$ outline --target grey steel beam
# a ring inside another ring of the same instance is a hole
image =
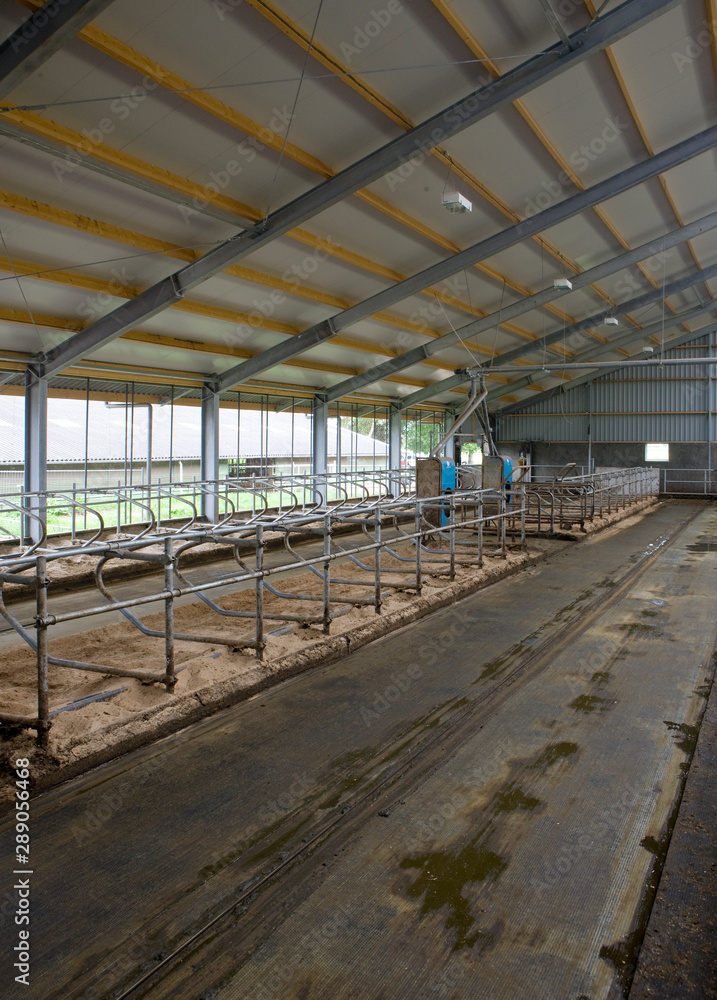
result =
[[[27,508],[38,517],[44,520],[46,513],[46,500],[42,495],[47,489],[47,409],[48,387],[47,380],[39,377],[31,367],[26,372],[25,395],[25,438],[24,491],[33,495],[27,499]],[[42,536],[41,524],[33,517],[26,517],[23,527],[26,536],[37,542]]]
[[[717,266],[714,265],[674,281],[662,288],[654,289],[630,300],[580,321],[564,329],[554,331],[542,338],[525,343],[481,365],[486,371],[498,365],[504,364],[547,347],[601,323],[606,317],[623,315],[693,286],[717,275]],[[575,289],[596,280],[593,272],[612,266],[616,272],[626,266],[620,262],[623,257],[631,257],[631,263],[644,258],[633,256],[638,252],[649,256],[662,241],[661,238],[588,271],[582,273],[573,283]],[[400,406],[405,407],[425,400],[455,387],[465,380],[461,377],[451,376],[401,399]],[[419,360],[412,351],[373,368],[357,378],[372,381],[404,369]],[[451,333],[432,341],[424,347],[416,349],[424,352],[423,357],[428,357],[457,341],[471,335],[469,331],[477,325],[473,323],[460,329],[457,334]],[[353,383],[353,378],[337,385],[329,392],[329,400],[346,392],[347,381]],[[717,212],[699,221],[700,225],[710,220],[707,228],[717,227]],[[499,314],[495,313],[485,319],[492,326],[497,321]],[[684,231],[680,229],[668,235],[673,238]],[[529,300],[522,300],[515,306],[520,306]],[[684,240],[675,238],[671,245]],[[543,294],[538,292],[532,299]]]
[[[237,365],[217,376],[221,389],[228,389],[307,350],[357,322],[451,276],[458,271],[484,260],[639,184],[714,147],[717,143],[717,125],[712,127],[662,152],[564,200],[525,220],[439,262],[312,327]]]
[[[660,334],[685,322],[689,322],[702,316],[706,313],[717,309],[717,303],[711,301],[677,315],[671,316],[663,326],[662,321],[658,321],[644,328],[633,330],[629,333],[595,349],[591,348],[580,355],[573,362],[585,361],[584,368],[589,368],[591,362],[622,347],[626,348],[632,346],[636,341],[643,340],[647,337]],[[489,400],[501,397],[507,393],[526,387],[530,385],[535,373],[531,373],[511,383],[491,390],[488,396]],[[550,366],[556,370],[561,370],[560,361]],[[699,336],[695,331],[687,335],[694,337]]]
[[[601,369],[594,369],[563,384],[552,387],[518,403],[510,404],[493,411],[491,415],[498,418],[522,411],[528,406],[566,392],[583,384],[592,382],[603,373]],[[712,321],[704,327],[674,338],[666,346],[670,349],[681,346],[693,340],[715,332],[716,323]],[[625,358],[624,368],[630,367],[630,360]],[[621,367],[616,364],[615,371],[620,371]]]
[[[455,344],[510,321],[565,294],[564,290],[551,286],[480,319],[472,321],[455,331],[448,333],[339,383],[329,390],[329,399],[335,399],[423,361]],[[578,290],[656,254],[660,254],[679,244],[717,227],[717,212],[713,212],[696,221],[621,254],[571,278],[574,290]],[[429,398],[435,393],[419,390],[417,401]]]
[[[328,404],[323,394],[317,394],[314,399],[312,407],[312,473],[316,475],[326,474],[328,466]],[[337,436],[340,435],[340,420],[337,420]],[[339,453],[340,445],[337,439],[337,454]]]
[[[219,394],[213,386],[206,385],[203,390],[201,404],[201,434],[200,479],[204,482],[216,483],[219,479]],[[218,491],[206,488],[202,494],[202,513],[208,522],[216,524],[219,520],[219,502]]]
[[[10,93],[81,30],[111,4],[114,0],[50,0],[29,16],[0,46],[0,99]]]
[[[602,354],[630,344],[637,340],[644,339],[654,335],[660,335],[663,329],[662,320],[643,328],[636,328],[619,338],[615,338],[605,345],[593,345],[579,357],[594,359]],[[403,398],[400,405],[404,407],[412,405],[448,391],[467,381],[465,375],[454,375],[433,384]],[[713,302],[674,317],[669,316],[665,330],[702,315],[711,308],[717,308]],[[492,400],[506,393],[530,385],[534,377],[533,373],[518,381],[490,390],[487,399]],[[529,353],[541,347],[541,342],[536,341],[526,345],[525,353]],[[562,370],[562,365],[558,358],[545,365],[556,370]],[[496,366],[506,358],[507,354],[495,359]],[[486,375],[490,373],[490,368],[485,368]]]
[[[415,392],[401,398],[399,405],[401,409],[406,409],[432,398],[436,395],[450,390],[459,386],[466,382],[465,376],[461,375],[453,375],[445,379],[420,389]]]
[[[565,293],[558,289],[552,288],[520,300],[512,306],[461,327],[457,332],[452,331],[365,371],[331,387],[328,394],[332,401],[419,363],[460,341],[489,329],[535,307],[535,299],[541,299],[540,304]],[[615,309],[607,309],[564,330],[554,332],[539,340],[524,344],[486,364],[487,369],[493,364],[502,363],[553,343],[568,335],[602,322],[607,316],[622,315],[662,297],[663,290],[659,289],[636,298]],[[663,250],[669,245],[660,237],[635,250],[631,250],[578,275],[573,282],[573,290],[586,286],[610,273],[621,270],[630,264],[650,256],[658,246]],[[684,233],[693,226],[684,226],[669,234],[671,247],[717,226],[717,211],[692,224],[696,227],[695,232],[688,235]],[[716,275],[709,269],[696,275],[671,283],[670,290],[664,289],[665,298]],[[430,394],[421,398],[430,398]]]
[[[609,46],[679,4],[683,0],[631,0],[570,37],[572,48],[559,43],[478,89],[274,212],[259,225],[240,233],[93,323],[39,360],[42,374],[48,375],[59,371],[171,305],[177,296],[195,287],[272,240],[284,234],[403,164],[419,165],[434,147]],[[222,376],[221,388],[228,388],[252,376],[248,367],[238,378]],[[297,354],[313,345],[310,330],[304,339],[295,338]],[[262,354],[255,371],[264,371],[263,359],[271,366],[277,362]],[[324,327],[325,339],[332,335],[330,321]],[[286,347],[282,356],[290,357]]]
[[[609,309],[605,309],[562,330],[556,330],[535,341],[523,344],[492,359],[481,366],[481,370],[489,371],[522,357],[544,349],[564,340],[586,331],[601,323],[609,316],[622,316],[660,301],[717,276],[717,264],[713,264],[634,298]]]
[[[53,157],[57,161],[65,162],[94,172],[177,205],[191,213],[210,217],[233,226],[251,227],[254,223],[249,219],[207,202],[198,209],[195,201],[188,196],[163,185],[134,174],[86,154],[81,153],[49,140],[35,136],[15,125],[0,120],[0,136],[4,136]]]

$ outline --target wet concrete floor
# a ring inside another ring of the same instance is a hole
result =
[[[701,547],[717,539],[717,513],[711,505],[668,503],[630,527],[586,540],[522,575],[486,589],[326,668],[307,673],[186,731],[122,758],[36,798],[33,803],[32,986],[14,986],[9,961],[15,930],[0,903],[2,996],[40,998],[167,997],[203,1000],[316,1000],[485,997],[497,1000],[606,1000],[627,996],[708,691],[717,626],[713,587],[717,552]],[[0,828],[4,858],[10,857],[8,824]]]

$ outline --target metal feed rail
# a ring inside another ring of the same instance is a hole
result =
[[[149,521],[136,536],[106,538],[102,513],[75,499],[81,512],[96,519],[96,531],[79,545],[46,546],[46,524],[42,524],[41,540],[0,557],[0,614],[35,653],[37,663],[37,716],[0,714],[0,724],[35,729],[40,745],[46,745],[52,716],[72,705],[50,711],[48,680],[50,665],[161,683],[170,694],[183,667],[176,662],[176,641],[223,645],[234,651],[251,648],[261,662],[266,642],[266,622],[280,622],[286,626],[320,624],[328,634],[332,620],[354,607],[372,605],[379,615],[385,595],[403,589],[420,594],[424,575],[455,577],[458,566],[482,566],[487,540],[494,537],[497,544],[490,554],[507,556],[506,533],[518,534],[521,547],[531,526],[533,484],[516,484],[508,501],[504,491],[464,490],[418,501],[407,488],[405,496],[372,495],[365,482],[358,498],[334,480],[330,485],[336,495],[327,501],[328,486],[315,476],[307,484],[283,479],[281,505],[270,508],[266,497],[277,488],[274,480],[252,481],[255,512],[241,512],[227,495],[225,515],[215,524],[200,524],[195,504],[185,523],[160,525],[151,505],[135,498],[126,501],[144,505]],[[103,614],[118,610],[140,634],[164,643],[164,672],[119,667],[54,657],[47,647],[52,626]],[[594,498],[607,492],[607,503],[633,504],[646,495],[648,483],[643,470],[629,470],[607,483],[594,476],[562,481],[550,490],[550,524],[560,523],[568,507],[588,519],[600,508]],[[71,560],[94,558],[94,581],[102,601],[93,606],[55,615],[48,612],[48,565],[60,559]],[[163,567],[163,588],[154,593],[121,601],[114,598],[104,577],[104,566],[113,559],[134,559]],[[196,595],[219,620],[231,619],[252,625],[250,634],[215,635],[178,632],[174,623],[174,601],[186,595]],[[181,562],[185,554],[201,545],[215,548],[217,558],[229,547],[239,569],[202,584],[194,584]],[[7,607],[3,588],[9,584],[22,584],[35,590],[34,626],[25,627]],[[280,590],[271,578],[300,568],[322,581],[317,595]],[[236,611],[222,607],[210,592],[226,586],[251,588],[254,603],[249,610]],[[280,536],[288,558],[275,567],[263,565],[267,531]],[[155,602],[164,603],[164,628],[150,628],[132,612]],[[294,548],[297,537],[317,540],[321,554],[305,558]],[[292,611],[265,609],[265,594],[295,605]],[[340,560],[355,571],[352,577],[338,576],[331,568]],[[21,517],[38,517],[28,507],[12,504]],[[300,489],[318,491],[322,500],[299,497]],[[362,535],[359,543],[342,537],[352,527]],[[200,485],[209,489],[225,488],[223,482]]]

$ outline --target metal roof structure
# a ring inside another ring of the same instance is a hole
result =
[[[509,361],[544,366],[538,377],[489,376],[491,408],[515,404],[582,374],[560,370],[560,361],[625,360],[647,345],[684,342],[714,329],[716,276],[717,4],[714,0],[314,0],[73,0],[60,4],[7,0],[0,14],[0,186],[0,366],[10,381],[29,367],[37,377],[118,380],[307,396],[456,407],[467,387],[455,369]],[[460,192],[473,211],[449,213],[442,203],[447,192]]]

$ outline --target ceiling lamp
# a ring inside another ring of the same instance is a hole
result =
[[[572,283],[568,278],[562,277],[554,280],[553,284],[555,289],[568,291],[572,289]]]
[[[443,207],[452,213],[464,213],[472,211],[472,203],[460,193],[456,191],[444,192],[442,198]]]
[[[613,316],[607,316],[603,321],[603,325],[615,327],[619,326],[619,322],[617,318]]]

